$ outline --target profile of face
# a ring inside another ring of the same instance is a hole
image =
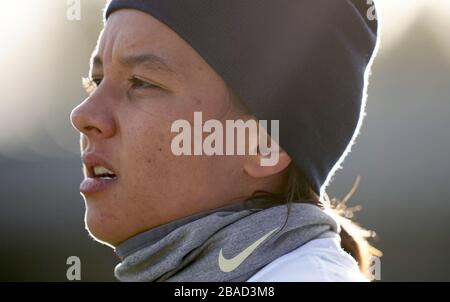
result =
[[[168,27],[151,16],[137,10],[123,9],[113,13],[109,18],[100,36],[91,61],[90,78],[92,89],[86,99],[71,112],[72,125],[81,133],[81,150],[84,167],[84,180],[80,188],[86,204],[85,224],[88,230],[95,239],[111,246],[116,246],[128,238],[162,224],[199,212],[224,206],[244,199],[257,190],[275,190],[280,185],[283,172],[291,159],[281,150],[277,165],[262,167],[258,155],[210,156],[175,156],[171,150],[171,142],[176,133],[171,132],[171,125],[176,120],[182,119],[193,122],[195,112],[202,112],[204,120],[216,119],[221,121],[252,118],[234,109],[230,91],[222,79],[189,44]]]

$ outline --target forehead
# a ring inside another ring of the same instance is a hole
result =
[[[123,58],[130,55],[151,54],[160,57],[174,65],[182,65],[190,60],[195,60],[195,52],[187,43],[168,27],[150,15],[136,10],[126,9],[122,9],[111,14],[99,39],[96,49],[93,54],[93,58],[96,57],[100,58],[103,64],[107,64],[116,59]]]

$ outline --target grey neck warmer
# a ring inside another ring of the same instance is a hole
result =
[[[335,236],[340,230],[335,219],[315,205],[300,203],[293,203],[289,205],[274,204],[264,200],[254,200],[194,215],[163,225],[129,239],[116,248],[116,252],[122,261],[115,269],[115,275],[121,281],[180,281],[184,282],[203,281],[217,282],[246,281],[258,271],[271,262],[310,241],[314,239]]]

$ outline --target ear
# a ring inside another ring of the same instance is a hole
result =
[[[248,156],[246,161],[244,164],[244,171],[249,175],[253,177],[259,178],[271,176],[281,172],[288,167],[291,162],[292,161],[290,157],[276,142],[272,141],[271,144],[271,152],[277,152],[277,154],[270,154],[266,156],[262,155],[258,149],[257,155],[252,155]],[[279,158],[273,165],[263,165],[261,160],[270,158],[271,156]]]

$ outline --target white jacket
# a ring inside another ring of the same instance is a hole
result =
[[[337,233],[335,237],[312,240],[289,253],[278,258],[267,265],[248,280],[248,282],[365,282],[369,281],[360,271],[357,263],[354,258],[342,249],[340,243],[340,237]]]

